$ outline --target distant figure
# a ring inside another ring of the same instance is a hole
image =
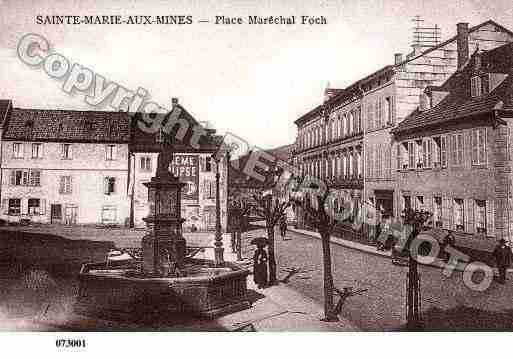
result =
[[[284,240],[285,240],[287,229],[287,223],[285,217],[286,216],[282,216],[280,220],[279,226],[280,232],[283,241]]]
[[[499,282],[504,284],[506,280],[506,272],[507,268],[511,265],[511,249],[506,243],[504,239],[500,239],[499,243],[495,248],[493,252],[494,257],[499,273]]]
[[[257,285],[259,289],[267,287],[267,262],[268,258],[266,250],[264,249],[265,245],[261,244],[258,244],[256,249],[254,253],[253,262],[253,269],[254,281],[256,285]]]
[[[448,247],[453,247],[455,244],[455,238],[451,230],[447,230],[447,233],[443,240],[441,248],[441,252],[444,260],[449,260],[450,256],[450,253],[445,249]]]
[[[197,232],[198,229],[194,223],[192,223],[191,226],[191,232]]]

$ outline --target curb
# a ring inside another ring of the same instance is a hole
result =
[[[336,237],[330,237],[330,242],[337,245],[367,253],[372,255],[391,258],[391,251],[380,252],[373,248],[367,245],[356,243]],[[441,269],[445,269],[447,263],[437,258],[433,260],[433,263],[419,263],[419,265],[434,267]],[[292,232],[312,237],[313,238],[320,239],[320,235],[314,232],[302,230],[294,228],[287,229]],[[460,264],[456,266],[453,270],[464,272],[469,264],[474,262],[465,262],[465,264]],[[513,273],[513,268],[507,269],[507,273]],[[490,267],[495,271],[497,267]]]

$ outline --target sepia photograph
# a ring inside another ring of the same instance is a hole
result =
[[[160,334],[151,341],[179,341],[183,333],[268,332],[278,346],[283,332],[293,333],[291,345],[309,339],[347,340],[371,333],[381,340],[411,338],[412,331],[426,340],[441,332],[463,333],[467,343],[475,333],[492,332],[499,336],[513,330],[513,282],[512,255],[513,229],[513,5],[510,1],[336,0],[299,1],[173,0],[68,0],[0,0],[0,344],[29,333],[56,352],[89,351],[96,331],[125,342],[142,332]],[[232,333],[224,345],[241,337],[247,352],[253,335]],[[366,350],[365,339],[356,346]],[[191,338],[188,348],[199,342]]]

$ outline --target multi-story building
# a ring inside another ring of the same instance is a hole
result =
[[[364,87],[365,137],[364,141],[366,169],[365,182],[365,199],[375,206],[383,216],[397,216],[401,215],[400,196],[396,190],[397,173],[392,170],[392,159],[396,157],[397,149],[390,131],[419,105],[419,96],[427,86],[436,86],[441,84],[468,60],[469,51],[490,49],[503,45],[513,40],[513,33],[493,21],[488,21],[471,28],[465,23],[457,24],[457,35],[435,46],[426,49],[416,44],[403,61],[402,54],[396,54],[394,65],[385,67],[374,75],[374,81]]]
[[[294,157],[294,162],[302,175],[311,175],[330,182],[333,191],[337,193],[336,207],[340,206],[338,200],[352,206],[351,210],[356,216],[360,206],[363,188],[362,145],[363,139],[362,106],[361,100],[362,92],[359,85],[355,85],[344,90],[332,89],[327,89],[323,103],[294,122],[298,127],[298,132]],[[300,207],[297,214],[298,226],[303,226],[303,218]]]
[[[4,113],[3,130],[1,145],[1,197],[2,209],[0,217],[7,220],[16,221],[25,218],[35,222],[48,223],[65,223],[69,224],[84,223],[124,224],[128,222],[129,215],[128,180],[128,166],[129,119],[126,114],[117,112],[45,110],[13,108],[9,100],[9,109]]]
[[[148,192],[145,184],[156,174],[157,157],[162,148],[157,139],[163,132],[154,134],[140,130],[138,123],[141,114],[129,114],[120,112],[43,110],[13,108],[11,101],[1,100],[0,105],[0,116],[2,120],[0,175],[1,179],[0,193],[2,208],[0,218],[11,221],[19,221],[25,218],[33,222],[48,223],[82,224],[95,223],[134,226],[144,226],[143,219],[149,211]],[[227,177],[227,156],[220,153],[222,137],[215,135],[215,130],[206,128],[206,134],[199,139],[199,146],[192,146],[190,141],[195,126],[202,126],[175,100],[173,106],[180,106],[181,117],[187,121],[187,128],[174,127],[170,135],[175,136],[177,131],[184,131],[184,139],[173,141],[172,146],[175,155],[170,168],[186,184],[182,196],[182,216],[185,220],[184,230],[213,230],[215,226],[216,192],[215,173],[219,167],[222,228],[226,229]]]
[[[461,68],[440,86],[429,86],[421,96],[420,106],[393,130],[398,146],[395,170],[397,174],[396,190],[400,197],[400,208],[424,209],[433,212],[433,226],[457,231],[464,240],[472,236],[484,240],[488,237],[500,237],[511,241],[513,232],[511,180],[512,175],[511,130],[513,126],[513,43],[486,51],[476,50],[469,60],[465,61]]]
[[[435,46],[427,47],[418,42],[413,45],[413,51],[404,58],[402,54],[395,54],[394,64],[386,66],[366,77],[357,81],[345,89],[336,91],[335,95],[295,121],[298,131],[293,163],[297,165],[302,172],[323,178],[329,174],[334,175],[343,188],[352,188],[353,181],[351,171],[348,181],[344,171],[340,172],[338,168],[346,168],[342,155],[342,166],[337,167],[337,160],[329,161],[329,154],[335,152],[335,159],[347,147],[355,149],[361,160],[358,167],[353,166],[358,172],[358,178],[363,171],[364,180],[359,182],[362,189],[361,200],[368,202],[377,208],[382,216],[399,216],[401,208],[398,204],[400,197],[396,189],[397,173],[393,168],[393,160],[396,156],[398,147],[394,142],[391,132],[406,116],[416,109],[419,103],[419,96],[427,86],[436,86],[441,84],[468,60],[468,53],[476,49],[489,50],[513,41],[513,33],[491,20],[471,28],[465,23],[458,24],[455,36]],[[331,119],[335,119],[336,125],[338,116],[351,106],[357,106],[363,134],[350,135],[349,138],[340,135],[333,140],[328,137]],[[334,104],[338,101],[348,104],[342,106]],[[330,172],[330,162],[336,173]]]

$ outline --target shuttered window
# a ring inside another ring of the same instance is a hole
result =
[[[72,177],[70,176],[60,176],[59,189],[59,193],[64,194],[71,194],[72,192]]]
[[[453,201],[453,205],[454,225],[454,229],[464,231],[465,227],[464,200],[455,198]]]
[[[415,167],[415,142],[413,141],[409,141],[408,144],[408,166],[410,169],[414,169]]]
[[[471,143],[472,165],[482,165],[486,164],[486,131],[483,127],[482,129],[476,129],[472,130],[471,137]]]
[[[440,157],[441,167],[446,169],[448,160],[447,151],[447,137],[445,136],[441,136],[440,139]]]

